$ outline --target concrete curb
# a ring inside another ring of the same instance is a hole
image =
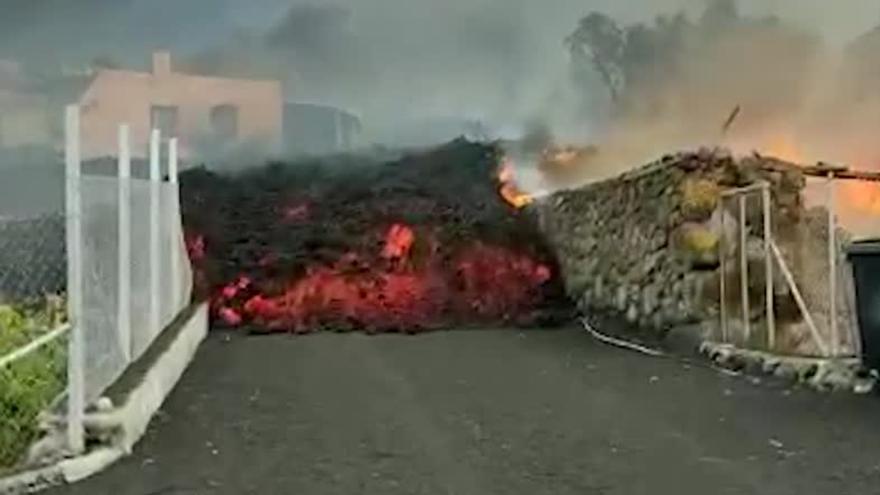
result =
[[[130,367],[143,369],[133,371],[134,377],[128,377],[131,385],[123,385],[121,405],[109,412],[88,414],[86,418],[87,429],[91,435],[111,432],[109,445],[102,446],[81,456],[61,461],[54,465],[17,474],[0,479],[0,495],[15,495],[31,493],[61,484],[74,483],[98,473],[129,453],[146,431],[151,419],[171,392],[194,357],[199,346],[206,336],[208,328],[208,312],[206,304],[201,304],[188,314],[186,320],[174,322],[166,331],[170,334],[164,340],[161,335],[153,345],[158,348]],[[125,375],[119,381],[126,381]]]
[[[801,383],[819,391],[847,391],[859,394],[871,393],[874,389],[877,380],[876,375],[864,372],[859,359],[855,358],[838,359],[810,358],[778,355],[765,352],[743,349],[729,344],[707,341],[700,346],[700,352],[717,365],[733,371],[744,371],[751,374],[760,374],[772,376],[795,383]]]
[[[194,357],[199,346],[207,335],[208,325],[208,310],[206,304],[202,304],[193,312],[188,321],[182,324],[179,332],[170,344],[156,359],[145,373],[141,381],[132,390],[122,406],[109,414],[117,417],[118,421],[113,422],[121,427],[117,446],[128,454],[145,432],[154,414],[158,411],[165,399],[171,392]],[[86,418],[87,424],[95,418],[92,414]]]

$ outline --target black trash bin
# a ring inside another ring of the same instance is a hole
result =
[[[847,255],[852,264],[856,291],[856,301],[861,342],[863,363],[866,367],[876,370],[880,370],[880,239],[855,242],[847,249]]]

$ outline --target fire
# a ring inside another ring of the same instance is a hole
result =
[[[308,332],[326,326],[346,328],[353,325],[370,331],[395,330],[411,332],[461,321],[509,321],[528,317],[530,309],[540,304],[543,286],[552,280],[553,272],[548,266],[507,248],[475,241],[461,249],[448,261],[433,256],[421,263],[377,263],[368,254],[348,253],[329,266],[314,266],[279,291],[267,291],[246,275],[242,275],[220,289],[212,302],[216,318],[231,327],[250,323],[272,331]],[[415,231],[405,224],[395,223],[386,231],[384,245],[377,257],[384,260],[406,260],[417,239]]]
[[[764,148],[767,154],[778,159],[793,163],[806,163],[806,158],[802,149],[796,142],[795,138],[790,133],[779,133],[769,138]]]
[[[854,180],[850,181],[837,181],[837,192],[838,204],[845,212],[865,214],[880,215],[880,184],[872,182]],[[768,139],[767,154],[776,158],[797,164],[803,164],[809,161],[803,149],[790,133],[780,133]],[[823,202],[825,198],[817,198],[818,202]]]
[[[497,176],[498,182],[500,183],[499,192],[502,197],[505,201],[516,209],[520,209],[532,204],[534,200],[533,196],[522,191],[516,183],[515,170],[512,162],[509,158],[505,158],[501,164]]]
[[[841,181],[839,184],[839,197],[842,198],[846,205],[862,212],[874,215],[880,215],[880,184],[874,182],[858,181]]]

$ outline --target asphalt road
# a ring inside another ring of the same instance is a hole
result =
[[[115,495],[254,494],[268,495],[377,494],[486,495],[684,494],[859,495],[880,494],[880,398],[817,394],[731,376],[676,360],[652,358],[604,346],[577,329],[537,331],[465,331],[406,336],[334,335],[249,337],[214,332],[132,456],[82,484],[52,490],[50,494]]]

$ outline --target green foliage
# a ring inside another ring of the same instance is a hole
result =
[[[817,49],[816,41],[812,35],[773,17],[752,17],[739,14],[735,0],[711,0],[701,16],[692,21],[683,13],[659,17],[652,23],[621,24],[605,14],[594,12],[581,19],[575,30],[565,40],[570,53],[573,72],[577,83],[589,85],[589,74],[598,75],[609,91],[616,110],[626,114],[655,115],[673,102],[684,101],[685,116],[719,99],[720,111],[710,106],[712,118],[719,120],[736,104],[742,104],[746,110],[765,113],[781,95],[790,98],[797,93],[799,81],[804,78]],[[747,98],[754,94],[773,96],[767,101]]]
[[[0,370],[0,469],[10,467],[21,460],[27,449],[38,437],[38,416],[64,388],[66,348],[63,339],[59,339]],[[32,341],[43,332],[55,327],[62,322],[59,302],[51,301],[39,308],[22,308],[5,305],[0,306],[0,357]]]

